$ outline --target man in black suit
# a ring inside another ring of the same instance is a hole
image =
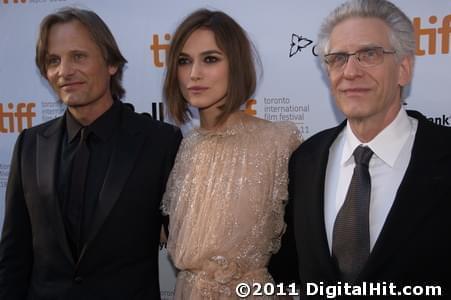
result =
[[[6,196],[6,210],[0,247],[0,300],[32,299],[37,300],[62,299],[66,300],[133,299],[160,299],[158,273],[158,248],[162,217],[159,210],[160,202],[181,137],[178,129],[134,112],[120,101],[124,93],[121,83],[122,71],[126,62],[106,24],[92,11],[66,8],[48,16],[42,21],[36,51],[36,65],[61,100],[68,106],[62,117],[23,131],[18,138],[14,151]]]
[[[370,293],[369,284],[373,284],[373,294],[381,296],[406,295],[413,292],[408,286],[421,285],[415,292],[425,292],[425,284],[434,286],[434,292],[450,299],[451,295],[451,161],[451,128],[435,125],[418,112],[403,110],[402,90],[411,81],[415,51],[415,40],[413,27],[408,17],[392,3],[384,0],[350,0],[335,9],[323,23],[319,35],[318,47],[336,104],[347,118],[338,126],[316,134],[302,144],[293,155],[290,162],[290,204],[288,213],[291,217],[293,235],[284,237],[287,243],[294,239],[296,253],[288,254],[293,247],[283,247],[280,255],[286,261],[297,256],[301,291],[310,298],[324,298],[326,286],[341,287],[342,295],[357,295],[359,290]],[[356,287],[354,294],[345,292],[345,284]],[[396,289],[389,291],[390,283],[396,285]],[[323,286],[323,294],[319,293],[319,286]],[[274,271],[276,278],[282,277]]]

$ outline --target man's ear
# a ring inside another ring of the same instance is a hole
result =
[[[399,67],[399,71],[398,84],[401,86],[405,86],[409,84],[411,82],[413,73],[413,68],[414,60],[412,56],[407,56],[402,59]]]

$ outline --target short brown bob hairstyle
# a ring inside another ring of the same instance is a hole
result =
[[[253,94],[256,88],[256,78],[255,59],[259,62],[257,54],[246,33],[238,23],[225,13],[220,11],[212,11],[205,9],[199,9],[187,16],[178,27],[174,33],[168,54],[166,57],[166,65],[167,67],[163,90],[163,96],[166,102],[170,115],[178,125],[185,123],[190,119],[190,113],[188,109],[188,104],[181,92],[177,75],[178,62],[180,54],[185,43],[192,33],[199,28],[211,30],[214,34],[217,45],[226,56],[229,64],[229,73],[227,93],[227,100],[221,108],[221,112],[216,121],[218,125],[227,120],[230,114],[238,110]]]
[[[47,79],[47,72],[46,57],[48,53],[48,38],[51,27],[56,24],[63,23],[67,23],[75,20],[84,25],[90,34],[92,39],[99,48],[108,66],[113,66],[117,67],[117,72],[111,77],[110,84],[111,93],[114,99],[119,100],[126,94],[121,82],[122,81],[123,69],[127,61],[122,55],[116,42],[111,32],[105,23],[97,14],[92,11],[70,7],[65,7],[52,14],[46,16],[42,21],[40,25],[39,35],[36,46],[36,53],[35,62],[42,76]]]

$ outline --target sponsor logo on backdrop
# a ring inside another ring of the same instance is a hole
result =
[[[42,122],[45,122],[56,118],[60,116],[65,112],[66,106],[60,101],[45,101],[41,102],[41,110]]]
[[[160,292],[161,300],[171,300],[173,299],[175,295],[174,291],[162,291]]]
[[[9,173],[10,165],[8,164],[0,163],[0,189],[5,189],[7,185],[7,182]]]
[[[313,43],[313,41],[309,39],[302,36],[303,35],[298,35],[294,33],[292,33],[289,56],[290,58],[298,53],[301,53],[302,49],[304,49],[308,47],[309,45]]]
[[[311,46],[311,52],[314,56],[318,56],[316,52],[316,45],[312,45],[314,41],[309,39],[309,38],[293,33],[292,32],[290,44],[289,58],[306,51],[303,51]]]
[[[440,116],[428,116],[427,119],[436,124],[450,127],[451,125],[451,114],[445,115],[447,114],[443,114]]]
[[[307,117],[310,112],[310,105],[308,104],[304,105],[300,104],[296,101],[292,102],[291,98],[287,97],[263,97],[264,107],[264,112],[263,116],[265,120],[272,121],[290,121],[295,123],[298,127],[302,135],[303,134],[310,134],[310,129],[306,122]]]
[[[254,110],[254,105],[256,105],[257,101],[256,99],[248,99],[244,105],[244,109],[241,110],[245,112],[245,113],[249,115],[256,116],[257,113],[255,109]]]
[[[150,49],[153,59],[154,66],[158,68],[163,68],[165,65],[165,58],[170,46],[171,35],[168,33],[162,34],[164,35],[153,34],[152,38],[152,42],[150,46]]]
[[[22,102],[14,103],[11,102],[7,103],[0,103],[0,133],[16,133],[20,132],[25,128],[29,128],[33,126],[33,120],[36,116],[36,112],[34,110],[36,106],[36,102]]]
[[[416,38],[417,49],[416,50],[416,55],[420,56],[427,55],[434,55],[438,53],[444,54],[448,54],[450,51],[451,20],[451,14],[446,16],[442,17],[441,21],[437,16],[430,16],[426,22],[425,18],[417,17],[413,18],[413,24],[415,32]],[[441,45],[440,49],[438,51],[439,45]]]

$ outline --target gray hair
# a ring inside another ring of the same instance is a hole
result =
[[[416,45],[413,26],[410,20],[399,8],[389,1],[383,0],[350,0],[338,6],[334,11],[333,10],[322,23],[318,36],[318,47],[319,55],[322,59],[328,52],[330,47],[329,42],[331,33],[336,25],[345,20],[354,17],[373,18],[377,18],[386,23],[390,30],[389,39],[391,45],[396,52],[395,57],[398,61],[407,56],[411,56],[414,60]],[[323,67],[325,67],[324,61],[322,60]]]

